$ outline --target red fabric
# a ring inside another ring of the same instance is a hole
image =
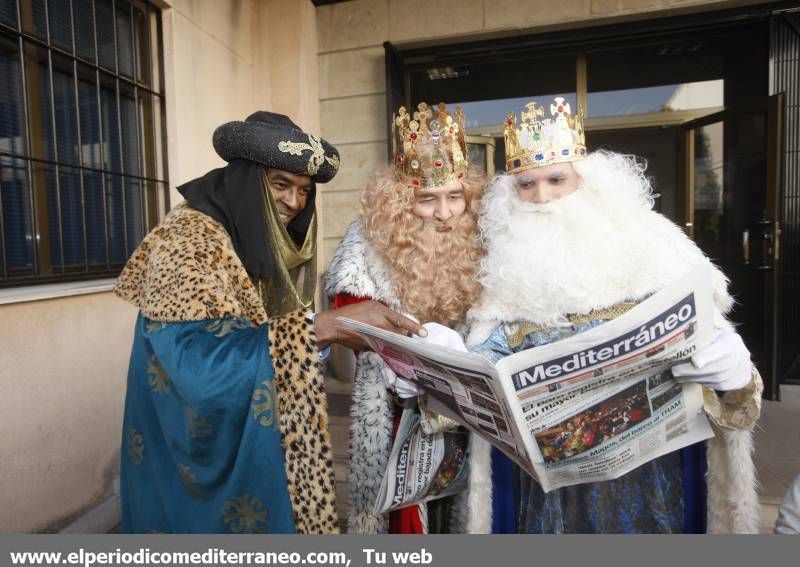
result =
[[[417,506],[411,506],[399,510],[390,512],[389,524],[389,532],[392,534],[424,534],[423,526],[419,511]],[[349,305],[371,300],[369,297],[358,297],[345,293],[341,293],[334,296],[333,309],[337,309]],[[395,412],[393,427],[393,439],[396,435],[399,423],[401,412]]]
[[[344,293],[340,293],[335,295],[333,305],[333,309],[337,309],[349,305],[372,300],[368,297],[358,297],[348,294]]]

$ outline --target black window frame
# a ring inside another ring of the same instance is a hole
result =
[[[21,116],[17,116],[23,143],[0,148],[0,288],[109,278],[117,276],[135,247],[170,207],[166,135],[166,110],[164,86],[163,27],[160,8],[149,0],[2,0],[5,11],[16,9],[16,23],[0,18],[0,38],[18,66]],[[30,250],[24,257],[31,262],[12,270],[7,255],[12,236],[6,233],[3,182],[10,177],[27,201],[22,223],[27,228],[26,243],[14,243]],[[98,8],[100,4],[112,18],[105,30],[107,41],[113,32],[113,59],[98,35]],[[65,178],[69,181],[72,222],[65,222],[62,205]],[[70,103],[58,108],[53,82],[57,72]],[[51,6],[58,6],[66,22],[50,16]],[[65,228],[71,231],[68,237],[72,256],[65,253]],[[69,147],[71,160],[58,155],[61,147]],[[31,96],[47,99],[36,108],[31,103]],[[96,213],[93,219],[87,219],[89,205]],[[90,37],[87,41],[87,18],[91,18]],[[33,64],[38,77],[27,76]],[[85,130],[82,118],[93,121]],[[65,25],[71,42],[64,42]],[[84,114],[84,101],[91,105]],[[46,153],[40,148],[50,143]]]

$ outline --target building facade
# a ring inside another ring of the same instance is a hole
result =
[[[756,349],[770,360],[773,395],[780,380],[796,379],[795,355],[785,337],[796,337],[800,306],[793,303],[798,262],[800,175],[798,159],[800,20],[791,2],[671,0],[365,0],[0,0],[0,231],[2,235],[0,286],[0,483],[0,528],[4,531],[56,531],[106,502],[112,511],[126,373],[135,311],[110,293],[116,273],[141,236],[181,199],[174,187],[222,164],[209,143],[214,127],[262,109],[289,114],[302,128],[320,133],[340,149],[341,173],[320,192],[320,268],[324,268],[359,207],[358,195],[373,170],[386,163],[391,110],[421,101],[464,104],[474,151],[491,171],[502,152],[501,120],[506,110],[521,110],[524,99],[559,95],[587,111],[588,145],[644,154],[650,161],[663,212],[685,226],[748,281],[739,294],[759,307],[746,314],[754,335],[768,336]],[[744,169],[731,169],[724,158],[735,150]]]

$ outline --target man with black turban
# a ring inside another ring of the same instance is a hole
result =
[[[314,315],[316,218],[315,209],[316,184],[330,181],[340,167],[337,150],[319,137],[304,132],[286,116],[259,111],[244,121],[221,125],[212,136],[215,150],[229,164],[177,188],[187,201],[174,207],[163,222],[146,236],[121,273],[115,292],[139,308],[128,378],[121,455],[122,532],[337,533],[331,446],[319,350],[334,341],[364,349],[358,338],[343,330],[334,317],[347,316],[396,332],[426,334],[416,323],[374,302]]]

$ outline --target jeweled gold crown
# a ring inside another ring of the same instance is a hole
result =
[[[521,112],[519,128],[514,112],[509,112],[505,124],[505,148],[506,170],[509,174],[561,162],[575,161],[585,158],[586,154],[585,138],[583,124],[583,114],[581,110],[576,115],[572,115],[569,103],[562,97],[556,97],[550,107],[551,118],[544,118],[545,109],[533,101],[526,105],[526,111]]]
[[[409,187],[422,188],[440,187],[454,181],[458,181],[465,176],[468,168],[466,144],[464,134],[464,118],[461,108],[457,105],[454,115],[448,112],[444,103],[440,103],[435,111],[423,102],[417,106],[417,110],[410,116],[404,106],[400,107],[392,122],[392,147],[396,179]],[[424,171],[417,148],[422,144],[432,143],[433,149],[430,171]]]

